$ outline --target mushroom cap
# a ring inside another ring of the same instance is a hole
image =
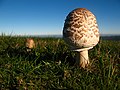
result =
[[[26,47],[30,49],[34,48],[35,47],[35,43],[33,39],[31,38],[27,38],[26,43]]]
[[[99,41],[99,32],[97,23],[96,18],[90,11],[84,8],[78,8],[70,12],[66,18],[63,29],[63,38],[72,48],[77,49],[89,48],[95,46]]]

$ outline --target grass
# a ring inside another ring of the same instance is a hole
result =
[[[0,84],[1,90],[39,90],[60,89],[91,90],[120,90],[120,42],[118,41],[114,41],[100,40],[99,44],[89,51],[89,55],[91,64],[86,71],[81,68],[79,68],[74,66],[75,60],[75,52],[70,51],[68,45],[62,40],[64,39],[56,38],[34,38],[37,47],[30,52],[27,52],[25,46],[25,41],[27,37],[16,37],[6,36],[2,35],[4,36],[0,36]]]

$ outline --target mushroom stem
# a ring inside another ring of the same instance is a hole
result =
[[[82,67],[83,68],[87,67],[89,63],[88,50],[82,50],[84,51],[77,52],[76,55],[76,65]]]

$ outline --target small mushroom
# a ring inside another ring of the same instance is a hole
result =
[[[66,18],[63,29],[63,38],[66,42],[67,43],[70,45],[71,49],[71,50],[76,51],[76,65],[82,67],[82,68],[86,68],[89,64],[88,50],[93,48],[99,41],[99,32],[97,23],[96,18],[90,11],[84,8],[78,8],[70,12]]]
[[[27,51],[31,51],[31,49],[35,48],[35,43],[33,39],[31,38],[27,38],[26,41],[26,45]]]

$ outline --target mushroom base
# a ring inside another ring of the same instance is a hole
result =
[[[86,68],[89,64],[89,63],[88,50],[82,50],[84,51],[76,52],[76,64],[74,64],[83,68]]]

